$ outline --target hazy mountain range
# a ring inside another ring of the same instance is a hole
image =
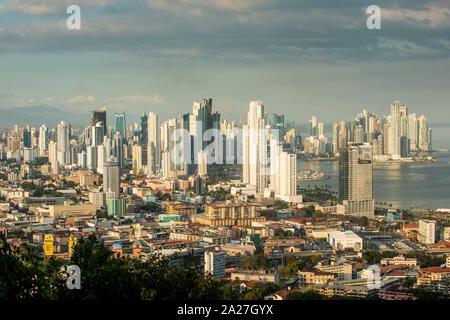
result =
[[[83,127],[87,124],[91,117],[90,113],[78,113],[70,111],[58,109],[59,108],[44,106],[46,107],[31,107],[9,108],[4,108],[0,109],[0,128],[11,128],[14,124],[21,125],[28,124],[32,126],[38,126],[45,124],[50,127],[54,127],[62,120],[69,122],[75,127]]]

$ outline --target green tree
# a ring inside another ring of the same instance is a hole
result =
[[[251,289],[243,294],[242,299],[245,300],[264,300],[264,297],[270,295],[279,290],[278,286],[272,283],[268,283],[261,287],[256,287]]]
[[[44,299],[50,300],[56,298],[58,288],[62,286],[63,280],[60,273],[60,269],[57,261],[53,259],[49,259],[45,260],[39,256],[33,248],[28,246],[16,247],[9,244],[3,234],[0,234],[0,300]]]
[[[321,295],[313,290],[307,290],[309,291],[301,292],[294,292],[290,293],[286,296],[286,300],[321,300],[325,297]]]

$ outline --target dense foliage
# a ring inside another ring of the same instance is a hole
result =
[[[48,299],[103,300],[178,299],[190,300],[195,299],[234,299],[239,298],[230,287],[205,275],[193,266],[174,267],[169,265],[169,261],[157,255],[151,256],[145,261],[115,255],[101,242],[94,237],[80,240],[75,249],[70,264],[79,266],[81,271],[81,289],[68,289],[66,285],[67,275],[64,270],[62,262],[51,258],[43,258],[32,248],[26,245],[18,247],[8,244],[4,237],[0,237],[0,300],[19,299]]]

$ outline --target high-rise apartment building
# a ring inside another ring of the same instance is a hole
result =
[[[148,116],[148,142],[147,153],[148,161],[147,159],[148,171],[148,175],[157,175],[160,169],[161,157],[161,149],[160,145],[161,141],[160,134],[160,125],[159,116],[151,111]]]
[[[39,152],[39,156],[41,157],[45,156],[47,151],[48,151],[48,145],[49,141],[48,128],[44,125],[42,125],[39,129],[38,148]]]
[[[417,151],[418,147],[418,137],[419,133],[418,128],[418,124],[417,117],[415,113],[413,113],[408,115],[408,133],[410,144],[410,150],[413,151]]]
[[[132,167],[134,175],[138,175],[142,173],[143,169],[142,158],[143,160],[142,153],[142,146],[137,144],[134,144],[132,148]]]
[[[334,123],[332,126],[332,151],[333,153],[337,153],[339,149],[339,125],[338,123]]]
[[[120,170],[119,165],[117,161],[114,157],[110,157],[104,164],[103,177],[103,192],[114,193],[114,198],[118,198],[120,194]]]
[[[341,200],[346,208],[346,213],[357,216],[365,216],[373,219],[374,213],[373,184],[372,179],[373,173],[372,146],[368,143],[362,144],[349,144],[348,147],[340,150],[339,167],[339,196]]]
[[[57,158],[60,165],[68,165],[72,163],[70,163],[69,144],[69,137],[70,139],[69,131],[69,127],[64,121],[60,121],[62,122],[57,126]]]
[[[434,244],[436,239],[435,240],[436,232],[436,221],[432,220],[419,220],[419,224],[418,241],[424,244]]]
[[[390,149],[389,155],[390,154],[392,160],[397,160],[401,158],[401,147],[400,143],[401,139],[401,110],[402,106],[399,101],[395,101],[391,104],[390,125],[390,130],[389,137],[390,141],[389,145]]]
[[[429,143],[431,139],[429,137],[429,131],[426,117],[422,114],[418,119],[418,147],[420,151],[429,151],[430,147],[430,143]]]
[[[318,136],[318,130],[317,132],[318,127],[317,118],[316,116],[312,116],[312,118],[309,122],[309,136]]]
[[[247,116],[247,125],[243,125],[243,150],[242,154],[243,166],[243,182],[255,186],[258,194],[263,194],[268,185],[268,176],[270,173],[268,154],[268,140],[266,126],[266,119],[264,111],[264,104],[260,101],[252,101]]]

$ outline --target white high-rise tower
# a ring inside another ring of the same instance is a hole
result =
[[[252,101],[250,104],[249,111],[247,115],[247,125],[243,125],[243,182],[252,185],[256,186],[256,190],[258,194],[263,194],[265,189],[268,185],[268,176],[270,173],[268,166],[269,162],[268,155],[268,140],[266,126],[266,121],[264,111],[264,104],[260,101]]]
[[[157,175],[159,171],[161,162],[161,158],[160,151],[161,153],[160,142],[160,123],[159,116],[151,111],[148,116],[148,143],[147,154],[148,160],[147,160],[149,171],[148,169],[149,175]]]
[[[39,156],[45,156],[47,151],[48,151],[49,136],[48,135],[48,128],[44,125],[42,125],[39,129],[39,137],[38,142],[39,152]]]
[[[401,105],[399,101],[395,101],[391,104],[390,125],[390,130],[389,134],[390,144],[389,142],[390,148],[390,155],[392,160],[397,160],[401,158],[401,146],[400,142],[401,138]]]

